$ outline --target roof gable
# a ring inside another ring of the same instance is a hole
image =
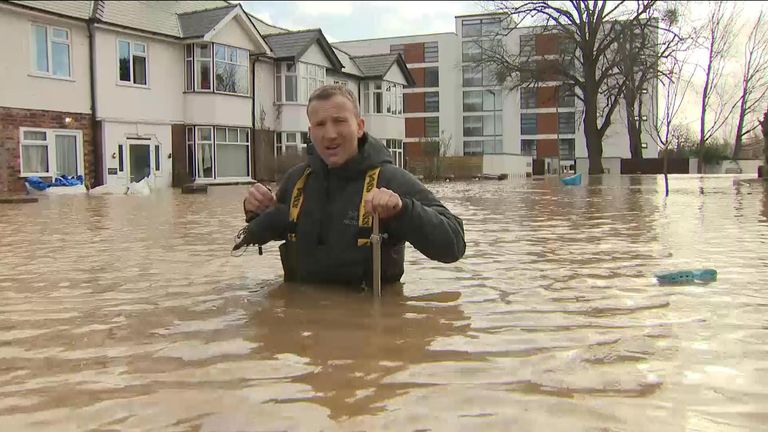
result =
[[[380,54],[361,56],[355,56],[351,57],[362,73],[365,78],[384,78],[393,66],[397,66],[410,86],[415,85],[415,81],[401,55],[396,53],[390,53],[386,54]]]
[[[203,37],[208,33],[232,11],[237,5],[229,6],[213,9],[183,13],[178,15],[179,26],[181,31],[181,38]]]
[[[290,59],[296,61],[301,58],[314,43],[318,45],[335,69],[340,71],[343,67],[343,65],[330,44],[319,29],[312,29],[303,31],[278,33],[266,36],[266,40],[272,48],[276,58],[280,60],[286,60]]]

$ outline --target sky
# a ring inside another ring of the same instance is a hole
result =
[[[244,9],[270,24],[294,30],[320,27],[330,42],[455,31],[454,16],[459,15],[484,12],[487,2],[473,1],[412,1],[408,2],[392,1],[294,1],[290,2],[270,1],[242,1]]]

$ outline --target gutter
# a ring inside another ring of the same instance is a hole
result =
[[[92,17],[87,22],[89,54],[90,100],[91,104],[90,108],[91,112],[91,138],[92,146],[95,150],[96,176],[94,180],[95,186],[104,185],[104,162],[102,145],[101,141],[101,137],[97,137],[97,102],[96,93],[95,60],[95,35],[94,26],[96,19]]]

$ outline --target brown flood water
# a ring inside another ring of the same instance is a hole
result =
[[[555,180],[451,183],[430,186],[465,222],[468,254],[456,265],[433,263],[409,248],[404,281],[377,304],[368,296],[346,291],[284,284],[276,245],[268,245],[262,257],[253,249],[241,258],[230,257],[233,236],[241,226],[241,187],[212,187],[206,197],[167,191],[150,196],[56,196],[33,204],[0,206],[0,431],[138,430],[153,431],[362,430],[566,430],[741,431],[766,429],[768,416],[768,196],[763,185],[734,184],[733,177],[671,177],[672,195],[665,201],[661,180],[654,177],[590,179],[588,186],[565,188]],[[720,276],[714,283],[661,286],[651,277],[656,270],[716,267]]]

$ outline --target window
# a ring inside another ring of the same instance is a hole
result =
[[[476,91],[463,91],[463,112],[475,112],[482,111],[483,105],[483,99],[482,90]]]
[[[215,59],[215,86],[216,92],[245,95],[249,95],[248,74],[248,65],[249,55],[247,50],[246,50],[218,44],[214,45]]]
[[[559,107],[575,107],[575,96],[574,89],[572,85],[561,85],[559,91]]]
[[[306,63],[281,62],[276,64],[275,73],[275,98],[277,102],[302,102],[306,103],[314,90],[326,83],[326,70],[324,67]]]
[[[494,111],[502,110],[502,94],[500,90],[476,90],[472,91],[463,91],[463,112]]]
[[[536,140],[521,140],[521,153],[522,155],[531,156],[536,156]]]
[[[483,86],[497,86],[497,80],[495,74],[496,70],[494,65],[484,65],[482,69],[482,82]]]
[[[559,142],[559,155],[561,159],[575,159],[575,139],[561,139]]]
[[[217,127],[215,132],[216,140],[216,174],[217,178],[230,177],[249,177],[249,130],[241,128],[229,128]]]
[[[425,102],[425,112],[439,112],[439,92],[424,92]]]
[[[306,153],[306,147],[310,142],[309,136],[307,132],[277,132],[275,135],[275,156],[277,157],[283,155],[297,155]]]
[[[439,58],[438,47],[438,42],[428,42],[424,44],[424,63],[434,63],[438,62]]]
[[[147,86],[147,46],[145,43],[123,40],[118,40],[118,79],[120,82],[143,86]]]
[[[463,77],[463,87],[473,87],[482,86],[482,68],[478,65],[466,65],[462,67]]]
[[[524,35],[520,35],[520,57],[531,57],[535,55],[535,35],[531,34]]]
[[[301,81],[302,102],[307,102],[313,91],[319,87],[325,84],[325,73],[326,71],[324,67],[305,63],[299,63],[300,67],[300,72],[299,74]]]
[[[479,41],[472,40],[468,41],[464,41],[462,44],[462,62],[473,62],[480,61],[482,57],[482,49]]]
[[[386,139],[385,144],[389,150],[392,156],[393,162],[395,165],[402,168],[403,166],[403,141],[398,139]]]
[[[36,73],[48,75],[56,77],[71,77],[71,44],[70,33],[68,29],[37,24],[32,24],[32,47],[31,51],[33,58],[33,69]]]
[[[382,114],[401,115],[403,111],[403,97],[401,85],[385,81],[375,81],[371,82],[365,81],[361,83],[361,114]]]
[[[195,56],[195,91],[211,91],[212,89],[211,83],[212,79],[211,54],[211,44],[195,44],[194,54]]]
[[[154,147],[155,167],[155,171],[157,172],[161,172],[161,146],[159,145],[155,145]]]
[[[475,155],[483,155],[483,141],[464,141],[463,145],[464,147],[464,155],[468,156]]]
[[[520,105],[521,109],[531,109],[536,108],[537,104],[537,89],[533,87],[521,87],[520,89],[521,101]]]
[[[276,86],[276,91],[282,92],[282,96],[278,96],[278,101],[291,102],[298,102],[298,76],[296,63],[290,62],[277,63],[279,64],[275,71],[282,72],[282,81],[278,75],[279,82]]]
[[[26,176],[45,176],[52,177],[64,175],[70,176],[83,175],[82,135],[80,131],[59,131],[53,130],[20,128],[21,175]]]
[[[566,133],[570,134],[575,133],[575,112],[568,112],[562,113],[562,112],[558,114],[558,129],[560,133]]]
[[[185,91],[190,92],[194,90],[194,66],[193,45],[187,44],[185,47]]]
[[[503,147],[501,139],[494,139],[490,140],[486,140],[482,141],[483,143],[483,154],[498,154],[503,153]]]
[[[473,19],[469,20],[464,20],[462,23],[462,37],[465,38],[472,37],[481,36],[482,32],[482,20],[478,19]]]
[[[383,103],[382,86],[382,82],[374,82],[372,88],[373,86],[373,106],[372,113],[376,113],[379,114],[383,113]]]
[[[537,134],[537,114],[521,113],[521,135],[533,135]]]
[[[482,35],[485,36],[494,35],[498,35],[501,31],[501,19],[497,18],[492,19],[483,19],[481,24],[482,30]]]
[[[439,67],[429,67],[425,69],[425,82],[424,87],[439,87]]]
[[[493,136],[502,135],[501,113],[497,113],[493,114],[464,116],[463,121],[463,133],[465,137]]]
[[[340,85],[344,87],[348,87],[348,81],[344,80],[334,80],[333,83],[337,85]]]
[[[187,146],[186,150],[187,156],[187,172],[191,177],[195,178],[195,159],[194,157],[195,153],[194,149],[195,143],[195,127],[186,127],[186,142]],[[121,168],[122,166],[122,160],[121,162]],[[122,171],[122,168],[119,170]]]
[[[118,172],[124,172],[124,145],[119,143],[118,148]]]
[[[439,131],[439,117],[426,117],[425,120],[425,137],[439,137],[440,132]]]
[[[468,137],[483,136],[483,121],[482,116],[464,116],[463,121],[463,136]]]
[[[213,127],[197,127],[196,156],[196,168],[197,166],[196,178],[209,179],[214,178],[213,167],[213,162],[214,158],[213,151]]]

